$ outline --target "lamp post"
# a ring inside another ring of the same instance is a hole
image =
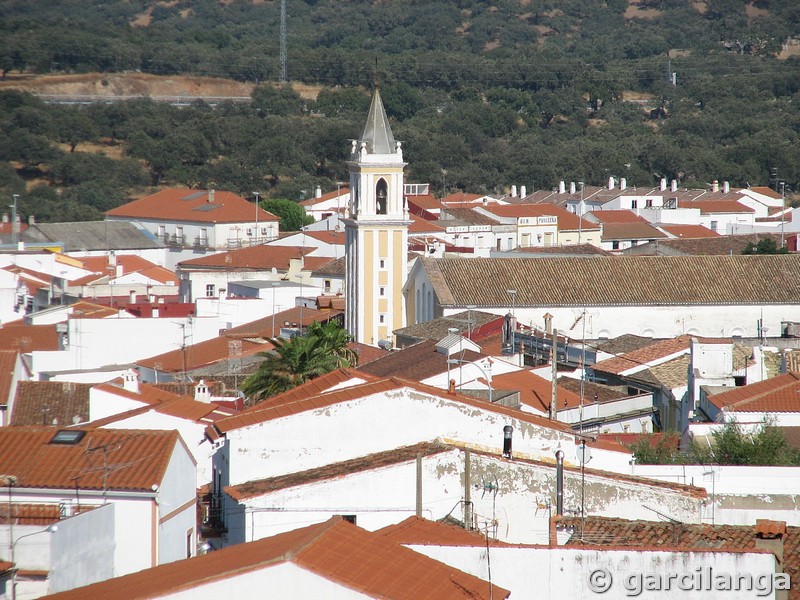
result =
[[[511,347],[512,351],[511,355],[513,356],[516,354],[515,337],[516,326],[515,311],[515,301],[517,290],[515,289],[509,289],[505,291],[511,296],[512,302],[511,312],[514,321],[511,332]]]
[[[19,242],[18,241],[19,230],[17,224],[17,208],[18,204],[19,194],[12,194],[13,201],[13,205],[9,206],[12,210],[11,233],[12,231],[12,244],[15,245]]]
[[[493,401],[492,375],[491,370],[491,361],[488,365],[488,373],[482,366],[475,362],[472,362],[461,359],[447,359],[448,369],[448,373],[449,375],[449,364],[465,364],[474,366],[481,371],[487,381],[489,396],[489,402],[492,403]],[[447,387],[449,388],[450,383],[448,375]],[[463,366],[458,368],[463,369]]]
[[[256,245],[259,239],[258,218],[259,207],[260,197],[260,193],[256,191],[257,192],[253,192],[255,200],[255,234],[254,238]]]
[[[58,524],[51,524],[46,529],[23,535],[12,542],[11,547],[11,561],[12,565],[11,588],[11,600],[16,600],[16,577],[18,569],[15,563],[15,551],[17,543],[23,539],[29,537],[43,533],[55,533],[58,529]]]
[[[580,191],[580,202],[578,206],[579,225],[578,238],[578,244],[580,245],[582,241],[582,214],[583,210],[584,190],[585,185],[583,181],[579,181]]]
[[[274,340],[275,336],[275,312],[276,310],[275,305],[275,301],[276,289],[279,285],[278,282],[271,282],[272,290],[272,334],[271,336]]]

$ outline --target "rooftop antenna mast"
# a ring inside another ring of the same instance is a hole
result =
[[[281,0],[280,13],[280,82],[284,84],[288,82],[287,63],[287,46],[286,23],[286,0]]]

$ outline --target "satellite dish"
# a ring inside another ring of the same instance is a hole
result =
[[[579,444],[576,449],[576,456],[578,461],[582,464],[588,463],[591,459],[591,452],[589,447],[584,444]]]

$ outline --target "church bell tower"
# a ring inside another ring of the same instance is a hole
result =
[[[376,85],[367,120],[361,138],[352,142],[348,165],[350,176],[350,200],[348,217],[345,221],[346,245],[346,288],[347,304],[345,324],[354,341],[371,345],[393,342],[393,330],[406,326],[402,291],[407,275],[407,243],[410,220],[404,197],[404,167],[401,144],[394,139],[377,86]]]

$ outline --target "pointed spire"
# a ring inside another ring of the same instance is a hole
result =
[[[360,140],[367,143],[367,152],[370,154],[394,154],[396,151],[396,145],[380,95],[377,85],[376,85],[367,120],[364,130]]]

